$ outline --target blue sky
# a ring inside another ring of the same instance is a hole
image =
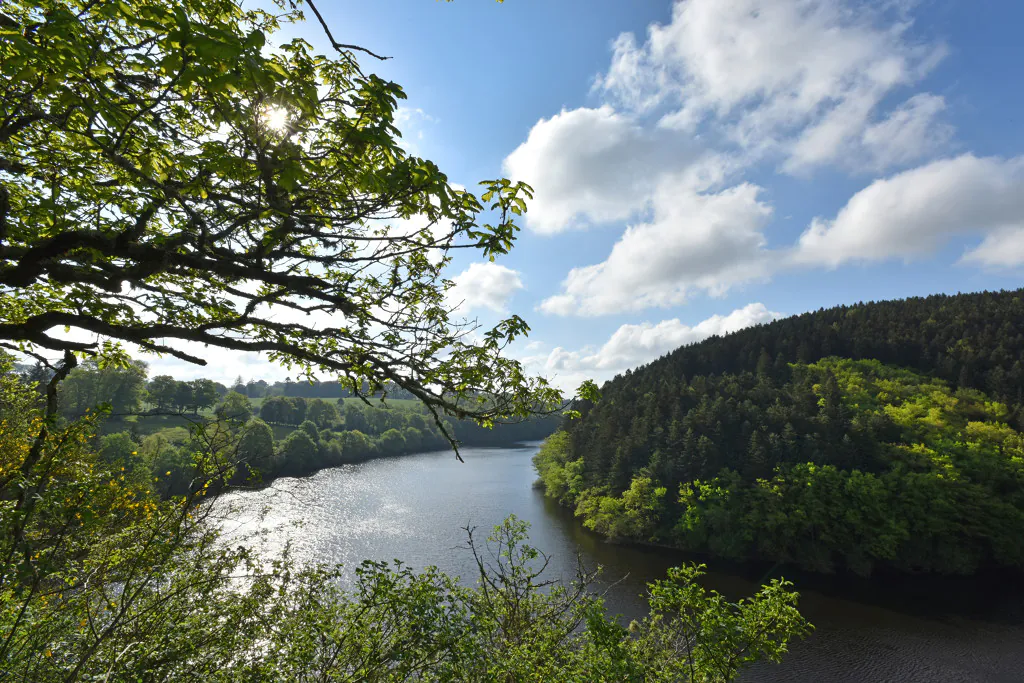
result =
[[[502,175],[528,181],[538,191],[514,252],[493,266],[457,260],[450,274],[461,284],[467,314],[488,325],[510,311],[526,317],[534,332],[513,351],[532,368],[568,387],[587,377],[604,379],[691,341],[776,317],[844,303],[947,292],[1019,287],[1024,273],[1024,91],[1019,86],[1024,57],[1024,3],[1013,0],[534,0],[432,2],[428,0],[336,1],[319,5],[339,41],[357,43],[392,58],[384,63],[362,58],[365,67],[401,84],[408,94],[399,123],[413,152],[437,162],[453,182],[471,187],[480,179]],[[225,377],[278,375],[251,358],[218,364]],[[302,35],[326,51],[318,26],[308,23]]]

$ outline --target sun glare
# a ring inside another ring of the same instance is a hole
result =
[[[275,105],[266,109],[263,114],[262,119],[265,126],[269,129],[278,133],[285,132],[289,122],[289,118],[288,111],[283,107]]]

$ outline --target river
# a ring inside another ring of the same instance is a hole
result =
[[[550,574],[570,578],[579,552],[586,565],[602,564],[604,581],[617,581],[605,597],[610,610],[630,618],[642,616],[646,604],[642,596],[646,582],[663,577],[666,568],[687,558],[667,550],[608,544],[583,529],[571,514],[554,505],[531,485],[536,477],[530,463],[536,444],[513,448],[466,449],[462,465],[449,453],[428,453],[373,461],[326,470],[304,479],[280,479],[264,490],[230,493],[221,498],[235,507],[226,528],[230,535],[262,531],[265,552],[275,552],[289,542],[297,559],[343,563],[351,570],[363,559],[399,559],[414,567],[433,565],[473,582],[473,566],[464,546],[467,524],[485,532],[511,513],[531,523],[530,543],[552,556]],[[1018,586],[1012,594],[996,581],[903,580],[897,585],[786,574],[801,593],[800,610],[817,628],[807,640],[795,644],[781,665],[757,665],[742,680],[761,682],[889,681],[896,682],[1024,682],[1024,591]],[[756,591],[764,568],[728,567],[713,563],[706,583],[735,600]]]

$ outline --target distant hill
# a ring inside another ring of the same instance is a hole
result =
[[[820,571],[849,570],[865,574],[880,566],[901,570],[967,574],[987,566],[1024,566],[1018,540],[1024,536],[1024,438],[1021,434],[1024,385],[1024,291],[940,296],[838,307],[800,315],[685,347],[605,383],[600,403],[580,406],[582,418],[565,423],[536,459],[547,493],[574,508],[587,525],[609,536],[662,543],[721,556],[789,562]]]
[[[983,390],[1000,399],[1024,404],[1024,289],[1005,291],[933,296],[841,306],[801,314],[680,348],[662,358],[612,381],[607,389],[613,395],[637,385],[645,375],[687,376],[752,371],[767,363],[810,363],[829,356],[875,360],[924,372],[956,385]]]

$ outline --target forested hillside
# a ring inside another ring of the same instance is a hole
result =
[[[540,578],[548,561],[527,542],[526,524],[510,516],[485,540],[466,539],[481,584],[472,587],[421,563],[363,561],[348,586],[332,554],[299,558],[292,527],[276,529],[280,551],[261,548],[264,534],[240,529],[274,511],[271,503],[248,515],[213,493],[252,474],[296,473],[340,461],[455,443],[441,419],[466,443],[496,422],[520,425],[562,409],[564,394],[508,353],[531,330],[524,319],[492,304],[483,324],[458,302],[455,267],[491,263],[512,251],[533,189],[524,181],[492,177],[466,189],[401,141],[403,87],[374,73],[381,41],[346,20],[332,30],[330,3],[221,0],[4,0],[0,7],[0,511],[0,680],[39,683],[82,681],[459,681],[590,680],[730,681],[755,661],[780,661],[790,640],[809,634],[790,584],[777,579],[738,603],[697,585],[701,567],[676,567],[650,586],[649,616],[624,627],[588,588],[596,574],[582,567],[567,582]],[[151,378],[129,350],[209,368],[225,356],[252,353],[285,368],[296,382],[236,381],[231,388],[210,379]],[[348,410],[359,395],[426,405],[428,412]],[[265,399],[270,423],[253,418]],[[468,80],[458,74],[460,102]]]
[[[798,362],[809,363],[829,356],[878,360],[887,364],[916,369],[959,386],[981,389],[1002,400],[1020,404],[1024,398],[1024,289],[1010,291],[931,296],[823,309],[772,322],[682,348],[611,383],[606,389],[618,396],[643,395],[654,376],[669,375],[676,378],[744,371],[783,371],[786,363]]]
[[[549,494],[575,509],[586,525],[609,536],[657,542],[726,557],[792,562],[817,571],[850,570],[866,575],[876,568],[965,574],[987,566],[1024,566],[1019,540],[1024,534],[1024,441],[1021,434],[1022,351],[1024,347],[1024,304],[1021,291],[926,298],[839,308],[811,313],[686,347],[604,385],[602,401],[581,406],[582,419],[565,423],[537,457],[537,468]]]

